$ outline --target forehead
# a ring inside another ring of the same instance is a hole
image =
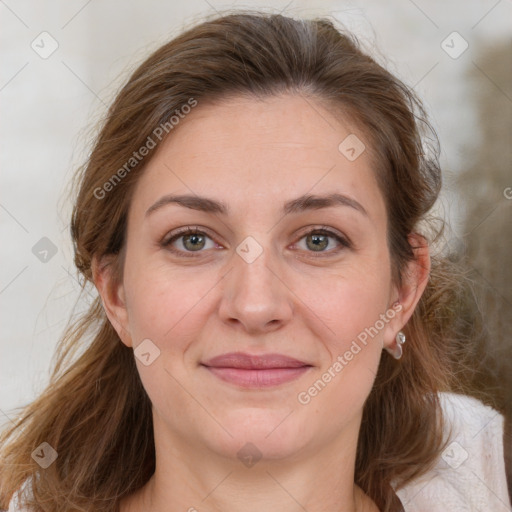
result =
[[[351,196],[368,206],[369,214],[380,216],[385,213],[383,200],[371,165],[370,148],[363,133],[348,119],[336,117],[318,102],[305,96],[290,94],[262,99],[243,97],[229,98],[217,103],[200,103],[178,124],[159,148],[145,169],[136,187],[132,207],[134,215],[142,215],[153,202],[165,193],[195,194],[219,198],[233,206],[233,211],[247,211],[250,204],[264,202],[268,206],[280,206],[284,202],[306,193],[315,194],[338,192]]]

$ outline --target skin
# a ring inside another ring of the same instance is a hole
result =
[[[386,240],[386,208],[366,151],[350,162],[337,147],[352,132],[365,142],[365,136],[331,114],[313,99],[290,94],[263,100],[237,97],[215,104],[198,104],[158,150],[138,182],[130,205],[123,278],[119,283],[103,261],[93,261],[94,279],[108,316],[124,344],[135,348],[148,337],[161,353],[148,367],[136,359],[140,377],[153,405],[157,470],[149,482],[138,492],[122,500],[121,511],[247,511],[377,511],[375,504],[354,484],[355,455],[363,405],[372,388],[383,348],[394,346],[395,335],[409,319],[425,287],[429,269],[428,247],[417,248],[401,289],[392,282],[390,255]],[[297,379],[273,388],[248,390],[220,380],[199,364],[210,358],[233,350],[257,354],[277,352],[308,362],[313,367]],[[298,394],[309,389],[363,331],[374,323],[399,300],[402,310],[306,405],[299,403]],[[282,215],[282,204],[305,193],[320,195],[334,192],[348,196],[364,206],[365,214],[347,205]],[[194,194],[225,202],[230,208],[229,215],[206,213],[171,203],[146,216],[146,211],[165,194]],[[159,243],[183,226],[198,227],[207,234],[198,253],[183,245],[184,238],[174,240],[173,247],[184,255],[179,257]],[[318,252],[307,233],[324,225],[350,239],[348,249],[329,236]],[[248,235],[255,239],[264,252],[250,264],[235,249]],[[262,458],[250,468],[242,464],[236,453],[249,442],[256,446]]]

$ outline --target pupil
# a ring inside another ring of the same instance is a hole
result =
[[[316,234],[318,235],[311,235],[311,239],[313,242],[315,248],[325,248],[327,244],[327,237],[324,235],[320,235]],[[324,239],[322,240],[319,239]]]
[[[196,242],[202,238],[204,238],[200,235],[194,234],[192,235],[187,235],[184,240],[185,240],[185,246],[188,248],[192,248],[192,250],[196,250],[202,246],[196,245]],[[191,247],[187,247],[187,242],[189,242],[192,241]]]

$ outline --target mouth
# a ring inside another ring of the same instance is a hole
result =
[[[201,364],[204,367],[216,377],[223,381],[245,388],[264,388],[276,386],[295,380],[308,371],[312,366],[306,362],[280,354],[253,355],[237,352],[215,357]]]

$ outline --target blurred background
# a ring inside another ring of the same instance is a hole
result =
[[[298,17],[330,16],[355,32],[369,52],[416,91],[423,100],[441,141],[444,190],[437,209],[451,224],[443,241],[448,254],[467,263],[477,303],[468,294],[467,315],[478,312],[482,321],[460,327],[475,334],[475,348],[482,366],[474,385],[476,394],[481,390],[490,390],[494,406],[512,413],[512,199],[512,0],[400,0],[382,1],[298,0],[223,3],[219,0],[125,2],[118,0],[55,0],[47,3],[34,0],[0,0],[0,36],[1,168],[0,222],[2,263],[0,270],[0,423],[7,422],[13,409],[30,401],[47,384],[54,348],[70,317],[79,313],[87,303],[87,294],[78,302],[80,284],[73,265],[69,229],[71,200],[67,186],[75,169],[85,161],[95,126],[127,75],[156,47],[203,18],[228,9],[256,9]]]

